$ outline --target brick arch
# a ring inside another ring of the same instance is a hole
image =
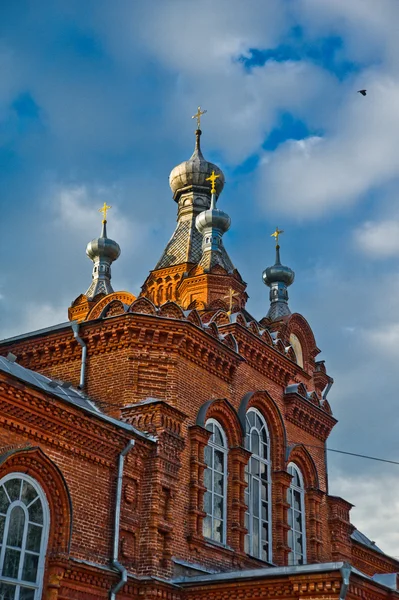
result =
[[[37,446],[8,451],[0,460],[0,479],[10,473],[23,473],[31,476],[42,488],[45,493],[50,508],[50,525],[48,547],[48,553],[55,555],[69,552],[70,548],[72,531],[72,503],[70,494],[64,477],[58,466]]]
[[[273,469],[278,470],[283,470],[285,463],[285,452],[287,445],[287,437],[284,422],[280,410],[274,401],[266,391],[258,391],[254,392],[248,392],[242,399],[239,407],[238,414],[244,433],[246,428],[246,414],[249,408],[257,408],[265,419],[269,430],[271,445],[271,453]]]
[[[202,405],[199,410],[196,421],[196,425],[204,427],[206,422],[209,418],[213,418],[219,422],[224,429],[228,442],[229,448],[235,447],[243,445],[245,430],[242,429],[242,425],[234,408],[230,402],[226,399],[219,399],[215,400],[209,400]]]
[[[104,318],[114,316],[125,313],[128,306],[122,303],[122,301],[118,300],[113,300],[107,304],[101,313],[100,318]]]
[[[319,481],[317,469],[313,459],[306,447],[301,444],[297,444],[288,448],[287,465],[291,462],[298,466],[303,476],[305,489],[319,489]]]
[[[93,320],[99,318],[106,306],[115,300],[118,300],[127,305],[131,304],[136,298],[134,295],[128,292],[125,292],[114,292],[105,296],[102,295],[98,301],[90,310],[85,318],[85,321]]]
[[[149,314],[153,315],[157,314],[157,309],[155,305],[152,301],[145,297],[141,297],[132,302],[127,312],[134,313]]]

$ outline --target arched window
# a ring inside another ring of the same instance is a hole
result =
[[[218,422],[213,419],[209,419],[206,423],[206,429],[212,433],[205,450],[205,462],[207,467],[204,473],[204,483],[206,490],[204,497],[204,510],[206,513],[203,524],[203,535],[207,538],[225,544],[226,542],[226,510],[227,488],[227,440],[224,431]]]
[[[0,539],[1,543],[0,558],[0,598],[6,600],[39,600],[42,596],[42,584],[49,525],[49,510],[45,495],[33,478],[21,473],[12,473],[3,478],[0,482]]]
[[[262,560],[270,562],[272,558],[271,521],[271,506],[270,443],[266,422],[258,410],[250,408],[246,416],[246,447],[252,454],[246,469],[246,480],[248,484],[245,493],[245,500],[248,507],[245,518],[245,525],[248,531],[245,540],[245,552]]]
[[[305,509],[305,492],[303,483],[303,479],[300,469],[293,463],[288,464],[288,473],[293,477],[289,488],[287,491],[287,500],[289,504],[288,515],[288,523],[291,529],[288,532],[288,545],[291,550],[289,554],[289,565],[306,564],[306,532]]]
[[[289,340],[294,352],[296,359],[297,364],[302,368],[304,367],[303,358],[303,353],[302,346],[299,339],[298,338],[294,333],[291,333]]]

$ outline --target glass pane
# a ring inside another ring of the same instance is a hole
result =
[[[9,505],[9,501],[7,496],[5,492],[3,487],[0,487],[0,512],[4,514],[7,512],[7,509]]]
[[[255,459],[256,458],[251,458],[250,463],[250,470],[252,474],[259,476],[260,467],[259,466],[259,460]]]
[[[20,593],[19,600],[34,600],[34,597],[35,591],[31,589],[21,587],[20,589]],[[1,595],[0,597],[1,599]]]
[[[303,555],[299,555],[297,558],[297,564],[301,565],[304,564],[304,559]]]
[[[269,557],[268,556],[268,544],[263,544],[262,547],[262,554],[261,556],[262,560],[267,561],[268,561]]]
[[[15,579],[18,578],[18,573],[20,557],[21,552],[18,550],[7,549],[5,553],[4,563],[3,568],[3,576],[13,578]]]
[[[3,542],[3,538],[5,525],[6,517],[2,516],[0,516],[0,544],[4,543]]]
[[[297,554],[301,554],[303,549],[302,544],[302,534],[296,534],[295,538],[295,550]]]
[[[262,538],[262,542],[268,542],[269,536],[269,527],[268,523],[263,523],[262,526],[262,532],[261,530]]]
[[[288,565],[292,566],[294,563],[294,555],[291,551],[288,556]]]
[[[0,600],[14,600],[15,596],[15,590],[16,590],[15,586],[6,584],[4,583],[0,583]],[[22,596],[21,598],[20,596],[21,600],[23,600]]]
[[[292,511],[290,508],[288,511],[288,524],[292,529],[293,521],[293,516]]]
[[[247,419],[249,423],[250,426],[253,426],[255,423],[255,413],[253,411],[249,411],[247,414]]]
[[[214,475],[214,489],[215,493],[222,495],[223,495],[224,491],[224,475],[215,472]]]
[[[29,483],[25,481],[23,481],[22,488],[21,500],[27,505],[29,505],[37,496],[38,495],[36,491],[33,486]]]
[[[43,522],[43,511],[41,502],[39,498],[28,508],[29,514],[29,520],[36,523],[42,524]]]
[[[207,430],[213,433],[214,429],[214,424],[212,422],[208,422],[205,427],[206,429]],[[211,438],[212,440],[212,435]]]
[[[211,489],[212,483],[212,473],[210,469],[206,469],[204,472],[204,486],[209,490]]]
[[[205,447],[204,456],[204,462],[209,466],[211,466],[212,462],[212,451],[211,447],[207,446]]]
[[[266,502],[262,502],[261,505],[261,517],[263,521],[268,521],[268,505]]]
[[[245,537],[245,542],[244,549],[247,554],[248,552],[249,554],[250,550],[249,544],[250,540],[248,533]]]
[[[33,524],[29,524],[28,529],[26,544],[26,549],[30,551],[36,552],[40,552],[41,539],[42,533],[42,527]]]
[[[213,537],[212,536],[212,521],[210,516],[208,516],[204,518],[203,523],[203,533],[204,537],[209,538]]]
[[[22,544],[22,540],[24,531],[25,517],[24,511],[21,506],[15,506],[12,510],[10,515],[9,524],[8,534],[7,539],[7,545],[10,546],[21,548]]]
[[[224,453],[220,451],[216,450],[215,449],[214,456],[214,468],[216,471],[223,472],[224,470]]]
[[[211,514],[212,504],[212,497],[210,492],[206,492],[204,495],[204,511],[209,514]]]
[[[218,427],[215,426],[215,431],[213,440],[216,445],[224,447],[223,437],[222,436],[220,431]]]
[[[38,556],[26,553],[24,563],[23,570],[22,579],[26,581],[36,582],[38,566],[38,562],[39,558]]]
[[[252,534],[253,544],[253,553],[255,556],[259,556],[259,520],[257,519],[253,519],[253,530]]]
[[[292,530],[289,530],[288,533],[288,544],[289,548],[293,549],[293,534]]]
[[[261,484],[261,493],[262,501],[263,499],[266,503],[268,500],[268,495],[269,489],[267,483],[263,482]]]
[[[299,491],[293,490],[294,507],[295,509],[300,511],[301,509],[301,496]]]
[[[216,496],[214,498],[214,513],[213,511],[214,516],[220,519],[223,518],[223,498]]]
[[[223,522],[217,519],[214,519],[213,536],[212,536],[215,541],[222,542],[223,536]]]
[[[294,514],[294,529],[299,532],[303,531],[302,530],[302,516],[300,512],[295,511]]]
[[[21,480],[19,479],[13,479],[6,482],[5,481],[4,487],[5,487],[12,502],[19,499],[20,495],[21,485]]]
[[[253,515],[259,517],[259,480],[258,482],[255,478],[253,481],[252,498],[252,509]]]
[[[263,426],[263,429],[261,431],[261,439],[265,447],[264,452],[265,450],[265,458],[267,455],[267,451],[268,441],[267,432],[265,428]]]
[[[253,430],[251,433],[251,449],[252,453],[258,456],[259,456],[260,450],[260,444],[259,435],[257,431]]]

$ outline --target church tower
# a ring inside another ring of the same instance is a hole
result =
[[[216,208],[216,203],[224,187],[225,180],[224,175],[219,167],[205,159],[202,153],[200,142],[201,138],[200,119],[205,112],[199,108],[196,115],[197,125],[195,147],[191,158],[175,167],[171,172],[169,180],[174,199],[178,206],[177,226],[161,257],[143,285],[141,295],[150,299],[155,305],[159,306],[168,301],[175,301],[185,310],[192,308],[207,310],[211,308],[226,308],[229,304],[225,298],[234,293],[236,307],[244,308],[247,297],[245,290],[246,286],[227,253],[221,237],[230,228],[230,217]]]

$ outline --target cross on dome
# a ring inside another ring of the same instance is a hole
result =
[[[202,115],[208,112],[205,110],[201,111],[201,107],[199,106],[196,114],[192,116],[192,119],[197,119],[197,130],[200,130],[200,120]]]
[[[103,213],[103,219],[102,223],[106,223],[107,221],[106,217],[107,215],[107,211],[113,207],[107,205],[105,201],[103,207],[99,209],[100,210],[98,211]]]
[[[216,180],[220,177],[220,173],[216,175],[214,170],[213,170],[211,175],[207,178],[206,177],[206,181],[210,181],[212,186],[211,193],[214,194],[216,193],[216,189],[215,184]]]
[[[279,234],[280,236],[283,232],[284,234],[284,230],[279,230],[277,226],[276,229],[270,236],[275,238],[276,246],[277,248],[279,245]]]

